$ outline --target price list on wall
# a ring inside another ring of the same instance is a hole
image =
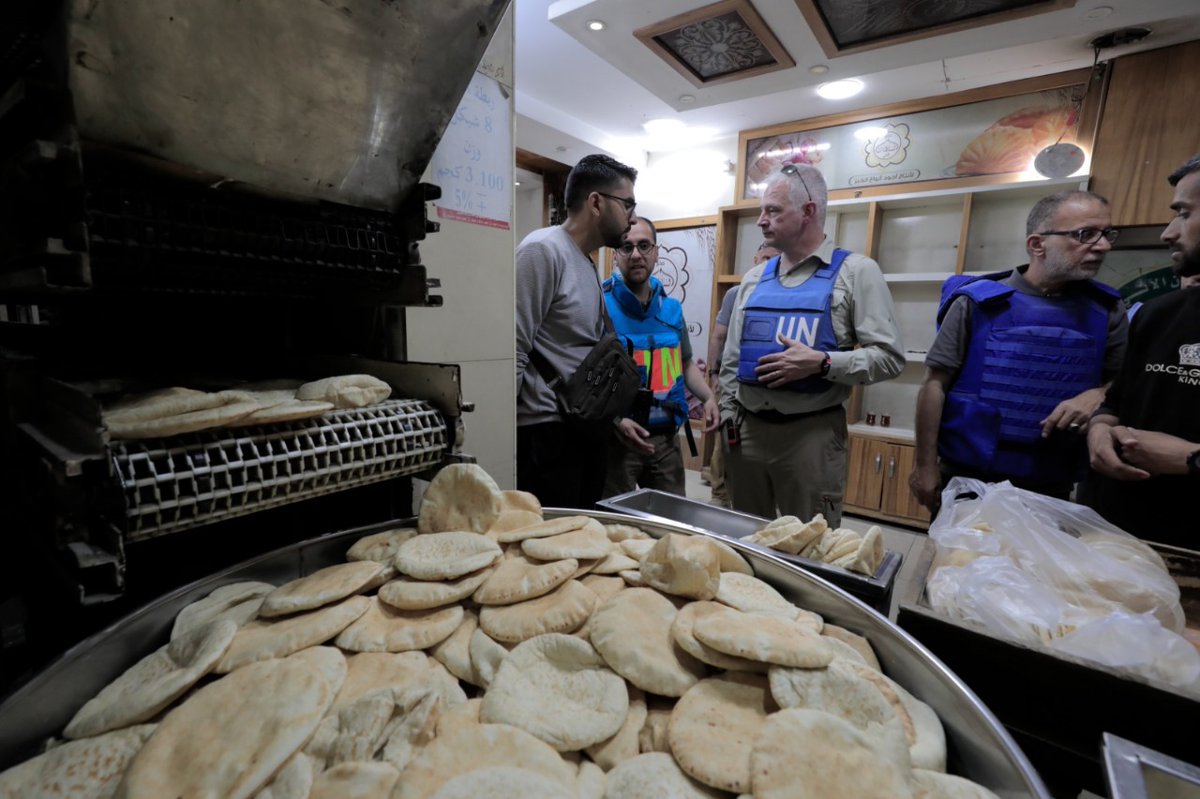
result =
[[[433,156],[431,163],[432,181],[442,188],[442,198],[436,203],[439,217],[504,229],[509,229],[512,211],[512,179],[513,149],[511,133],[510,100],[506,90],[492,77],[476,72],[449,124]]]

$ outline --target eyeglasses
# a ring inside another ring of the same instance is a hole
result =
[[[1087,245],[1095,243],[1102,237],[1110,243],[1115,243],[1121,233],[1118,229],[1111,227],[1103,228],[1086,227],[1072,230],[1057,230],[1041,231],[1038,235],[1058,235],[1072,237],[1081,244]]]
[[[657,247],[657,244],[643,240],[635,244],[631,242],[626,242],[617,248],[618,253],[625,257],[630,257],[635,249],[644,256],[649,254],[651,250]]]
[[[781,173],[787,175],[797,177],[801,182],[811,202],[813,196],[798,167],[794,164],[788,164],[781,168]]]
[[[598,191],[594,193],[610,199],[616,200],[622,203],[627,213],[632,216],[637,205],[636,201],[630,198],[621,197]]]

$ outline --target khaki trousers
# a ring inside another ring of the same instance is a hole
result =
[[[628,448],[617,440],[609,441],[604,497],[611,497],[631,491],[636,487],[654,489],[684,496],[686,491],[683,459],[677,434],[652,434],[647,440],[655,445],[654,454],[643,455]]]
[[[844,408],[838,404],[832,408],[780,422],[765,421],[745,411],[739,425],[740,445],[730,448],[724,437],[721,443],[726,457],[725,478],[733,509],[771,519],[784,515],[793,515],[806,522],[821,512],[831,527],[840,526],[847,473],[848,434]]]

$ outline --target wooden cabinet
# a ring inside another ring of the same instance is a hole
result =
[[[914,444],[883,438],[851,434],[849,441],[849,466],[844,504],[846,512],[925,528],[930,520],[929,513],[917,503],[909,491],[908,478],[915,462],[915,448]]]

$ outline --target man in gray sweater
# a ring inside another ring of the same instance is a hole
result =
[[[544,505],[589,509],[602,497],[611,422],[587,424],[564,417],[547,382],[553,377],[542,373],[529,356],[535,348],[564,379],[570,377],[604,333],[603,298],[597,269],[589,254],[603,246],[617,248],[636,218],[633,186],[637,171],[603,154],[582,157],[567,177],[565,196],[568,216],[565,223],[533,232],[520,243],[516,255],[517,488],[534,493]]]

